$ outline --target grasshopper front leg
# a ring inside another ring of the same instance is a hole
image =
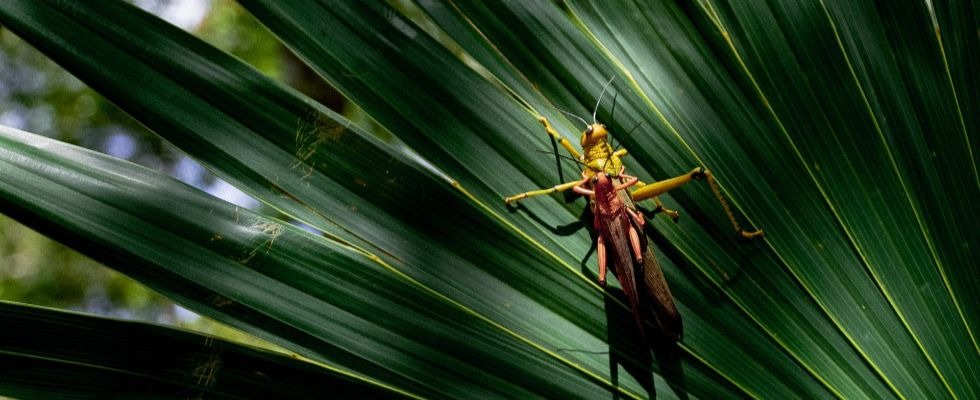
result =
[[[577,149],[573,146],[569,140],[565,138],[556,131],[550,124],[546,117],[540,116],[542,117],[538,117],[538,121],[543,125],[547,134],[561,144],[563,148],[565,148],[575,160],[581,160],[581,155]]]
[[[563,192],[575,186],[581,182],[579,181],[573,181],[571,182],[563,183],[550,188],[531,191],[504,198],[504,203],[509,204],[530,197],[560,192]]]
[[[736,232],[741,236],[745,238],[753,238],[765,235],[762,229],[750,232],[743,230],[737,221],[726,200],[722,195],[714,178],[710,171],[702,167],[698,167],[683,175],[646,185],[636,190],[631,193],[635,201],[640,201],[654,197],[667,192],[683,185],[693,180],[699,180],[703,179],[707,181],[713,192],[725,211]]]

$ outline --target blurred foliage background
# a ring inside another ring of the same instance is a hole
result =
[[[35,49],[7,30],[0,27],[0,124],[33,132],[116,156],[168,174],[218,197],[250,209],[260,207],[259,203],[215,176],[143,126]],[[0,299],[124,318],[170,324],[257,344],[259,340],[186,310],[129,278],[0,214]],[[236,2],[229,0],[135,0],[135,4],[206,40],[213,45],[242,59],[269,76],[282,81],[366,126],[363,113],[343,98],[289,51]]]

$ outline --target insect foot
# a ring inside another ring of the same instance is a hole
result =
[[[754,231],[750,232],[740,229],[739,228],[738,233],[741,237],[748,239],[751,239],[759,237],[764,237],[765,234],[763,229],[761,229]]]
[[[674,210],[668,209],[662,205],[658,205],[654,212],[661,212],[668,216],[674,223],[678,223],[680,214]]]

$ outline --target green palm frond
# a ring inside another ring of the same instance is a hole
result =
[[[0,131],[0,209],[193,309],[282,345],[290,350],[387,390],[427,398],[906,398],[980,398],[980,350],[976,339],[980,286],[973,263],[980,219],[970,203],[980,191],[976,162],[978,80],[968,67],[980,61],[975,5],[965,2],[883,4],[820,1],[776,5],[757,2],[425,2],[409,3],[241,0],[245,7],[316,71],[400,140],[383,141],[324,107],[159,19],[120,2],[9,1],[0,7],[1,22],[160,135],[227,181],[318,233],[236,207],[132,164],[6,128]],[[737,241],[707,185],[690,184],[663,198],[683,215],[678,224],[657,217],[650,234],[685,321],[685,336],[676,350],[650,353],[636,342],[626,306],[595,284],[590,232],[581,225],[583,203],[542,196],[508,209],[502,197],[559,182],[554,158],[536,151],[557,149],[535,119],[545,115],[573,142],[582,126],[555,109],[588,116],[603,85],[612,76],[616,107],[604,101],[596,113],[617,135],[642,122],[639,131],[623,139],[629,170],[647,181],[665,179],[704,165],[714,171],[739,218],[768,233],[760,242]]]

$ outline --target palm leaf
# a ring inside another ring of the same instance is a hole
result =
[[[305,356],[425,397],[525,397],[595,398],[604,396],[874,398],[976,398],[980,353],[975,338],[978,281],[969,267],[979,220],[967,201],[978,194],[975,146],[977,80],[967,67],[978,58],[975,13],[971,4],[896,5],[840,4],[671,3],[430,3],[397,10],[379,3],[247,0],[242,4],[331,83],[407,144],[382,142],[302,96],[155,18],[126,5],[13,0],[0,8],[0,20],[132,115],[239,188],[322,233],[323,237],[227,205],[137,167],[5,129],[3,137],[3,211],[28,222],[195,309],[276,341]],[[767,231],[765,242],[735,242],[707,187],[687,186],[665,200],[686,215],[678,226],[657,219],[652,236],[687,326],[680,352],[658,351],[656,365],[623,333],[630,322],[621,303],[591,283],[590,237],[585,229],[564,237],[556,227],[577,221],[582,207],[553,198],[528,200],[517,211],[503,207],[500,197],[557,182],[553,163],[533,150],[552,148],[534,118],[547,115],[569,137],[579,128],[551,107],[586,115],[608,76],[618,76],[615,125],[606,102],[597,113],[618,133],[642,120],[644,128],[623,140],[633,158],[628,168],[646,179],[664,179],[703,164],[714,171],[742,217]],[[422,13],[424,31],[401,13]]]
[[[364,399],[399,397],[398,393],[326,368],[281,355],[233,344],[214,338],[148,324],[105,319],[0,301],[0,320],[5,328],[0,333],[3,344],[0,391],[21,398],[71,399],[76,398],[149,398],[200,397],[234,399],[280,396],[282,387],[290,387],[290,398],[321,398],[325,392],[339,398]]]

